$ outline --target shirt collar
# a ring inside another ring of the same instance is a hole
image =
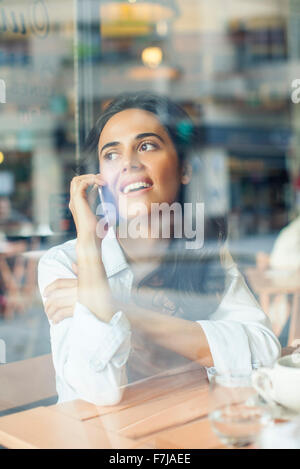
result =
[[[116,237],[115,231],[113,227],[111,226],[102,242],[101,250],[102,254],[102,259],[106,274],[108,278],[116,274],[129,267],[127,262],[123,251]]]

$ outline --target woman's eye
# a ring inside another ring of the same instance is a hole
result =
[[[157,145],[151,142],[145,142],[141,144],[139,149],[142,151],[149,151],[153,150],[157,148]]]
[[[111,161],[116,159],[119,156],[118,153],[114,152],[109,152],[104,155],[104,159],[107,160]]]

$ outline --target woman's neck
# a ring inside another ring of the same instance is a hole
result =
[[[118,238],[120,244],[129,263],[134,276],[134,284],[138,285],[142,279],[157,269],[161,263],[169,244],[170,240],[166,239],[160,239],[142,238],[138,239],[128,238]]]
[[[117,236],[118,240],[126,255],[130,262],[134,263],[152,261],[159,261],[164,255],[170,243],[170,239],[154,238],[149,237],[145,238],[133,238],[129,237],[123,238],[124,237],[119,237],[119,233],[117,231]]]
[[[168,226],[164,226],[162,215],[160,213],[158,217],[145,217],[145,220],[141,217],[138,218],[138,224],[135,219],[125,223],[125,230],[122,222],[119,226],[116,231],[119,242],[130,262],[139,263],[137,262],[155,261],[155,260],[159,261],[163,258],[172,238],[174,234],[173,220],[172,216],[168,218]]]

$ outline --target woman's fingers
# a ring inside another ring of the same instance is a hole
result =
[[[55,281],[48,285],[45,289],[43,293],[43,296],[47,298],[53,294],[53,292],[64,289],[68,289],[77,287],[77,279],[56,279]]]
[[[75,295],[71,295],[66,297],[61,298],[57,298],[54,300],[50,300],[50,299],[45,302],[45,311],[48,318],[51,319],[53,318],[55,314],[62,310],[66,308],[74,307],[75,304],[77,300],[77,291],[76,293],[76,297]]]
[[[57,324],[63,320],[64,319],[72,317],[74,313],[74,308],[70,307],[68,307],[62,309],[53,316],[51,320],[53,324]]]
[[[62,298],[67,297],[72,298],[76,298],[77,296],[77,282],[75,283],[73,287],[63,288],[54,290],[53,292],[46,297],[46,301],[50,301],[54,302]]]
[[[106,185],[106,182],[100,174],[86,174],[88,175],[77,176],[72,179],[70,189],[70,200],[69,207],[74,220],[77,232],[77,238],[84,240],[94,238],[97,236],[96,230],[97,226],[97,216],[91,208],[91,202],[90,198],[93,197],[93,190],[91,196],[88,195],[87,188],[98,186],[97,187]],[[95,190],[94,195],[95,197],[96,191]]]
[[[64,318],[73,316],[74,307],[77,300],[77,290],[78,284],[77,279],[58,279],[48,285],[42,294],[46,297],[45,306],[45,312],[49,320],[53,321],[53,323],[57,323],[64,319]],[[76,264],[72,264],[73,272]]]
[[[102,175],[100,173],[96,174],[91,173],[89,174],[88,174],[77,176],[74,177],[71,182],[71,185],[75,186],[80,183],[89,183],[90,185],[94,183],[102,186],[106,185],[106,182]]]
[[[72,179],[71,184],[71,196],[81,195],[85,194],[86,190],[88,187],[97,185],[98,186],[105,186],[106,182],[100,174],[86,174],[88,175],[77,176]]]

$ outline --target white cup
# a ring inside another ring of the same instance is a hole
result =
[[[274,368],[261,368],[253,372],[252,379],[253,386],[266,401],[271,404],[275,402],[280,404],[287,408],[300,413],[300,353],[294,354],[282,357],[276,361]]]

